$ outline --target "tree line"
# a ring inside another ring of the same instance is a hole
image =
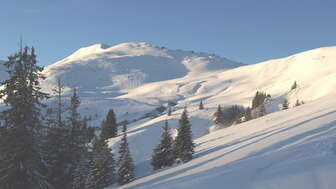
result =
[[[0,83],[3,87],[0,91],[0,97],[6,106],[0,115],[0,188],[9,189],[100,189],[115,184],[123,185],[133,181],[135,168],[127,138],[127,122],[123,122],[122,132],[118,134],[118,126],[115,113],[111,108],[107,113],[106,118],[102,121],[100,135],[96,136],[95,129],[88,124],[89,119],[79,113],[81,101],[75,87],[72,91],[70,99],[64,97],[64,87],[60,79],[50,95],[41,91],[40,82],[46,78],[41,74],[43,67],[38,66],[34,48],[26,47],[8,58],[4,65],[9,76],[7,80]],[[163,128],[161,143],[157,145],[153,152],[152,164],[154,170],[169,166],[176,162],[185,162],[191,160],[194,152],[194,144],[192,139],[191,124],[188,118],[186,107],[180,118],[177,138],[173,140],[169,131],[168,120]],[[117,157],[108,146],[108,138],[121,137]],[[49,106],[45,104],[48,99],[53,100],[54,104]]]
[[[26,47],[8,58],[4,65],[9,77],[1,83],[0,97],[6,106],[1,113],[0,132],[0,188],[9,189],[100,189],[115,183],[126,184],[134,179],[134,167],[127,140],[126,124],[124,125],[122,138],[119,151],[119,158],[117,162],[106,142],[106,139],[117,136],[116,120],[113,111],[109,111],[106,118],[103,122],[101,136],[96,136],[93,129],[88,125],[88,119],[81,116],[78,110],[81,102],[76,89],[72,89],[72,93],[68,106],[64,106],[66,100],[63,96],[64,88],[60,80],[52,95],[41,91],[40,82],[46,78],[41,74],[43,67],[38,66],[34,48]],[[49,107],[44,103],[48,99],[55,99],[56,105]]]

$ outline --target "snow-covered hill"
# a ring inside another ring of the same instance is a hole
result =
[[[169,120],[171,128],[176,128],[182,109],[185,105],[188,105],[189,114],[193,124],[192,128],[194,137],[197,141],[202,139],[211,141],[213,138],[206,138],[206,129],[213,124],[211,120],[217,105],[219,104],[227,106],[235,104],[247,106],[251,105],[252,98],[257,90],[266,92],[272,95],[273,100],[269,103],[267,108],[269,113],[274,112],[279,110],[279,105],[283,102],[284,98],[288,99],[292,108],[296,100],[302,100],[308,103],[305,107],[314,110],[312,107],[317,105],[318,100],[330,95],[334,95],[334,89],[336,85],[336,47],[328,47],[324,48],[316,49],[280,59],[272,60],[254,65],[244,66],[230,70],[201,74],[165,81],[146,84],[141,87],[130,90],[127,94],[115,98],[118,99],[129,100],[131,99],[140,102],[152,104],[158,104],[161,102],[174,101],[178,103],[172,116],[163,115],[154,119],[144,120],[131,124],[129,132],[133,155],[136,160],[137,168],[137,175],[141,177],[152,173],[150,163],[151,152],[155,145],[159,140],[162,125],[164,120]],[[303,118],[287,115],[277,118],[278,112],[263,126],[260,122],[254,121],[241,125],[249,125],[254,128],[263,128],[278,124],[288,122],[287,117],[303,121],[309,117],[309,114],[314,113],[309,110]],[[224,144],[225,140],[230,134],[226,132],[233,128],[221,130],[218,138],[222,138]],[[200,100],[204,101],[206,109],[202,111],[198,110],[198,104]],[[113,139],[109,142],[112,148],[116,149],[118,139]],[[298,88],[294,90],[290,90],[295,80],[298,84]],[[246,132],[243,126],[239,126],[235,132]],[[237,135],[232,140],[239,140],[245,136]],[[252,129],[250,134],[258,135],[257,130]],[[216,148],[222,144],[211,143]],[[320,125],[316,125],[317,128],[324,126],[324,122]],[[179,170],[169,175],[179,174]],[[322,110],[329,107],[319,106]],[[272,138],[275,142],[281,139]],[[167,177],[160,177],[153,182],[161,178],[168,179]],[[203,151],[203,148],[199,148],[198,152]],[[169,188],[168,185],[159,185]],[[328,100],[323,101],[326,105]],[[206,179],[202,182],[207,183]],[[314,105],[308,105],[314,102]],[[261,166],[265,166],[261,162]],[[183,186],[184,182],[179,187]],[[204,152],[203,155],[208,154]]]
[[[275,113],[235,126],[217,131],[196,139],[196,149],[195,158],[190,162],[154,172],[121,188],[167,188],[171,189],[225,188],[254,189],[272,189],[293,188],[316,189],[333,189],[336,185],[336,140],[336,108],[335,91],[332,94],[316,101],[291,109]],[[197,121],[193,120],[193,127],[197,127]],[[131,145],[135,145],[134,140]]]
[[[77,87],[83,91],[92,91],[99,90],[119,93],[138,87],[146,83],[161,81],[183,77],[187,75],[192,75],[217,70],[229,69],[243,65],[217,56],[204,53],[197,53],[190,51],[174,50],[170,50],[163,47],[156,47],[150,44],[142,42],[138,43],[133,43],[129,42],[120,44],[115,46],[110,46],[103,44],[97,44],[80,49],[68,57],[45,68],[45,73],[48,77],[47,83],[53,83],[58,78],[62,79],[68,87]]]
[[[154,102],[144,101],[142,97],[138,98],[127,99],[118,97],[124,94],[135,88],[140,89],[144,84],[186,77],[196,77],[203,74],[209,74],[234,68],[243,65],[218,56],[205,53],[197,53],[192,51],[172,50],[142,42],[138,43],[129,42],[120,44],[115,46],[110,46],[103,44],[98,44],[80,49],[68,57],[45,68],[44,73],[47,78],[43,83],[43,88],[49,92],[56,84],[57,79],[61,79],[68,89],[74,87],[78,88],[79,94],[82,100],[82,113],[86,115],[98,116],[95,123],[97,125],[109,108],[114,108],[120,120],[129,119],[127,120],[137,119],[141,117],[145,114],[152,111],[161,104],[166,102],[162,97],[166,95],[166,91],[155,97],[158,101]]]
[[[187,188],[216,186],[234,188],[333,188],[336,184],[332,178],[336,176],[334,150],[336,108],[335,110],[336,62],[336,47],[328,47],[311,50],[280,59],[271,60],[257,64],[244,66],[235,62],[209,54],[161,48],[145,43],[125,43],[112,47],[100,44],[80,49],[65,59],[47,67],[44,72],[48,79],[43,84],[45,90],[50,90],[59,77],[68,88],[77,87],[82,100],[81,111],[84,115],[97,115],[93,124],[97,126],[109,108],[116,110],[118,121],[126,120],[130,121],[128,133],[131,150],[136,166],[136,176],[138,180],[125,187],[130,188]],[[197,145],[195,159],[185,164],[161,171],[153,172],[150,163],[151,154],[154,147],[159,141],[161,130],[164,120],[168,120],[173,133],[178,124],[178,120],[185,105],[187,105],[192,125],[193,136]],[[269,115],[255,120],[207,134],[207,128],[213,125],[212,116],[218,104],[225,106],[234,105],[249,106],[256,91],[264,91],[271,95],[272,99],[266,106]],[[305,101],[305,105],[288,110],[279,112],[279,106],[286,97],[292,107],[296,100]],[[165,105],[169,102],[177,103],[171,116],[167,116],[165,111],[161,114],[154,110],[160,105]],[[119,137],[109,140],[110,147],[117,152]],[[198,110],[198,104],[202,99],[205,110]],[[291,91],[291,86],[296,81],[299,86]],[[144,116],[155,111],[156,117]]]

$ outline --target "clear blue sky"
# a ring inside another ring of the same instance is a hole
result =
[[[78,48],[101,42],[113,45],[123,42],[134,41],[143,41],[174,49],[181,49],[210,52],[241,62],[250,64],[273,58],[278,58],[302,51],[323,46],[331,46],[336,45],[336,0],[330,0],[180,0],[28,0],[0,0],[0,59],[4,59],[17,50],[20,36],[24,38],[24,44],[32,45],[36,48],[40,63],[44,65],[50,64],[69,55]]]

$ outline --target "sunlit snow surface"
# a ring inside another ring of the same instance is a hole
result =
[[[257,64],[246,66],[214,55],[162,48],[145,43],[124,43],[113,47],[101,44],[80,49],[70,56],[46,68],[44,72],[48,79],[43,84],[44,90],[48,91],[55,86],[56,79],[61,78],[68,88],[77,87],[82,101],[82,115],[97,115],[91,124],[98,126],[108,108],[112,108],[116,111],[119,121],[139,119],[140,120],[130,124],[128,132],[130,147],[136,166],[136,180],[123,188],[250,188],[255,189],[312,188],[335,188],[336,184],[335,128],[336,122],[336,93],[336,46],[316,49],[280,59],[271,60]],[[196,145],[195,158],[188,163],[153,172],[150,163],[152,150],[159,141],[164,120],[168,120],[173,134],[183,107],[187,105]],[[235,104],[249,106],[254,95],[257,90],[266,92],[272,95],[272,100],[266,106],[268,116],[206,134],[207,128],[213,125],[212,116],[218,104],[227,106]],[[161,104],[166,104],[169,100],[178,103],[170,117],[164,113],[155,118],[140,119],[144,114],[151,112]],[[286,97],[292,107],[297,100],[304,100],[306,105],[279,112],[279,107]],[[109,144],[116,154],[119,138],[109,139]],[[205,110],[197,110],[200,100],[204,102]],[[295,80],[299,88],[289,91]]]

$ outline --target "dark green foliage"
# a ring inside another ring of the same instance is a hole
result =
[[[104,140],[106,140],[110,138],[116,137],[117,135],[117,123],[114,111],[111,109],[110,109],[107,114],[106,119],[102,122],[100,138]]]
[[[260,105],[254,109],[252,111],[252,117],[253,119],[264,116],[265,114],[266,116],[266,109],[264,104],[262,104]]]
[[[154,170],[159,169],[173,165],[174,161],[175,161],[172,146],[173,140],[171,136],[170,137],[168,122],[166,119],[165,123],[161,137],[161,141],[160,144],[157,145],[153,152],[151,165],[152,163],[153,167]]]
[[[282,109],[285,110],[289,108],[289,104],[287,99],[285,99],[282,105]]]
[[[250,107],[247,107],[245,111],[244,118],[245,116],[245,121],[253,120],[252,119],[252,111]]]
[[[57,104],[56,111],[56,122],[54,121],[53,120],[54,124],[57,124],[57,127],[64,127],[65,124],[63,120],[62,115],[65,111],[64,103],[63,102],[62,97],[64,90],[64,86],[61,81],[62,80],[58,79],[57,87],[54,89],[53,90],[54,94],[56,97]]]
[[[54,98],[56,98],[56,107],[49,108],[48,115],[48,123],[49,127],[45,136],[45,142],[43,146],[45,156],[44,159],[48,166],[46,175],[51,183],[55,186],[56,189],[64,189],[71,188],[70,181],[71,175],[68,171],[69,166],[68,159],[68,154],[67,147],[68,149],[67,136],[69,133],[69,129],[62,117],[65,107],[62,98],[63,90],[63,86],[58,79],[58,86],[53,90],[54,94]]]
[[[43,141],[41,136],[44,125],[40,119],[40,112],[44,105],[40,102],[48,97],[48,95],[40,91],[39,83],[44,77],[40,72],[44,69],[36,65],[37,63],[34,48],[30,48],[26,47],[18,53],[8,58],[4,65],[10,78],[1,83],[4,88],[0,90],[0,97],[8,107],[2,112],[2,116],[6,129],[2,131],[2,137],[0,147],[0,187],[6,189],[46,189],[52,187],[45,176],[46,169],[46,165],[43,160],[43,154],[41,146]]]
[[[242,116],[244,115],[245,111],[244,107],[236,105],[234,105],[222,111],[226,113],[223,114],[224,121],[229,125],[231,125],[235,123],[239,123]]]
[[[95,127],[92,127],[88,126],[87,129],[87,136],[88,142],[91,142],[95,135]]]
[[[75,88],[73,88],[73,91],[70,102],[69,113],[68,119],[70,123],[71,128],[80,128],[81,124],[80,114],[78,113],[78,109],[80,105],[80,100],[77,94],[77,89]]]
[[[122,157],[121,161],[119,162],[118,177],[119,175],[118,182],[121,185],[126,184],[134,180],[134,167],[133,162],[129,149],[126,149],[126,150],[123,156]]]
[[[105,141],[105,140],[101,139],[95,139],[93,143],[93,146],[92,159],[90,163],[90,174],[87,181],[86,185],[86,189],[102,189],[113,184],[115,181],[115,162],[112,154]]]
[[[199,105],[199,109],[202,110],[204,109],[203,101],[200,101]]]
[[[73,93],[70,101],[68,121],[69,126],[68,127],[69,132],[68,133],[66,137],[65,141],[67,144],[67,148],[66,148],[68,156],[68,161],[69,165],[68,170],[68,175],[69,183],[70,187],[73,183],[75,170],[79,162],[77,162],[81,159],[83,152],[84,154],[87,150],[87,149],[86,145],[88,141],[88,131],[86,123],[86,121],[82,119],[81,118],[80,114],[78,113],[78,109],[80,105],[80,100],[77,94],[77,93],[76,89],[73,89]]]
[[[257,91],[252,101],[252,109],[254,109],[261,105],[262,103],[263,105],[266,99],[271,97],[270,95],[263,92],[261,92]]]
[[[192,156],[194,152],[194,145],[192,137],[191,125],[188,118],[187,109],[185,108],[183,112],[179,121],[179,125],[177,137],[176,137],[173,145],[173,149],[175,157],[178,161],[186,162],[192,159]]]
[[[121,140],[121,143],[120,144],[118,154],[119,152],[119,163],[122,160],[123,156],[124,155],[127,148],[128,148],[127,133],[127,124],[124,124],[122,130],[123,136]]]
[[[72,189],[86,189],[85,187],[87,186],[90,173],[90,160],[88,151],[84,151],[81,155],[81,158],[79,159],[73,174]]]
[[[224,114],[222,109],[220,105],[219,104],[217,110],[214,114],[214,120],[215,124],[222,125],[224,125],[225,120],[224,118]]]
[[[68,158],[69,158],[68,144],[67,141],[68,129],[63,127],[50,127],[45,137],[45,143],[44,147],[45,161],[47,164],[47,171],[46,175],[51,183],[55,186],[56,189],[65,189],[70,188],[71,178],[71,174],[72,173],[68,172],[69,166]]]
[[[128,146],[127,137],[127,128],[126,123],[123,127],[123,137],[121,141],[119,152],[118,173],[118,183],[121,185],[131,182],[134,178],[134,166],[130,151]]]
[[[297,87],[297,82],[295,81],[292,86],[291,89],[292,90],[296,89]]]

